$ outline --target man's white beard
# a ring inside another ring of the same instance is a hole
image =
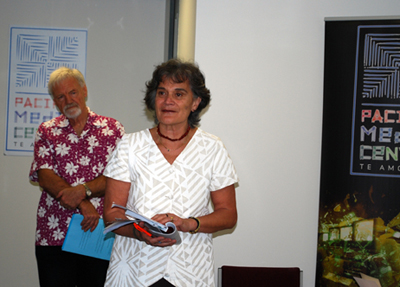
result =
[[[74,119],[78,117],[82,112],[82,111],[78,105],[74,104],[71,104],[64,107],[64,114],[67,118],[72,119]],[[71,108],[72,107],[74,108]]]

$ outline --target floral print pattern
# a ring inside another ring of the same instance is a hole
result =
[[[89,113],[87,123],[79,138],[70,125],[68,119],[63,115],[41,124],[38,129],[35,138],[34,157],[29,176],[31,181],[38,182],[37,171],[41,169],[51,169],[58,175],[67,181],[72,187],[92,180],[101,175],[117,143],[122,137],[124,133],[124,129],[122,125],[114,119],[98,115],[88,109]],[[74,213],[80,213],[79,209],[73,210],[68,210],[61,206],[58,201],[52,198],[44,189],[39,202],[37,213],[37,228],[35,236],[36,245],[47,246],[62,246],[71,218]],[[91,202],[102,217],[103,211],[103,204],[104,198],[92,198]]]

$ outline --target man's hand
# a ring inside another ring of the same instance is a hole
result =
[[[59,192],[57,198],[60,202],[61,206],[68,209],[74,209],[78,208],[79,204],[86,198],[85,190],[83,186],[81,185],[77,185],[79,186],[65,188]]]
[[[88,199],[84,199],[80,204],[78,207],[84,217],[81,224],[82,228],[85,232],[89,230],[94,231],[99,221],[100,216],[94,207]]]

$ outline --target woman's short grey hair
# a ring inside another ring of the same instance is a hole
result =
[[[84,77],[80,71],[76,69],[71,69],[67,67],[60,67],[51,73],[50,76],[48,84],[48,92],[53,98],[53,90],[55,86],[56,85],[67,78],[72,77],[76,79],[81,87],[83,87],[86,85]]]
[[[144,100],[147,107],[150,111],[155,111],[155,100],[157,89],[160,83],[166,79],[171,80],[176,83],[181,83],[188,80],[195,99],[200,98],[202,99],[196,111],[190,113],[188,120],[189,125],[193,128],[199,124],[200,120],[200,114],[203,109],[208,106],[210,99],[210,91],[205,85],[205,78],[197,64],[186,62],[176,59],[172,59],[157,66],[153,73],[152,79],[146,83],[146,90]],[[158,125],[158,119],[154,114],[155,122]]]

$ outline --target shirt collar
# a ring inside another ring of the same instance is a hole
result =
[[[92,111],[91,111],[89,107],[87,105],[88,115],[86,125],[90,125],[98,127],[102,127],[106,125],[105,121],[101,119],[101,117]],[[62,128],[69,126],[70,124],[68,118],[64,116],[66,115],[61,114],[61,115],[56,123],[56,126]]]

